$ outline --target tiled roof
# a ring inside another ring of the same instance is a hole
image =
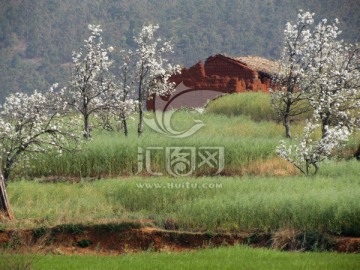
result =
[[[279,72],[280,67],[278,63],[258,56],[244,56],[242,57],[232,57],[232,59],[234,59],[242,63],[244,63],[251,68],[259,72],[263,72],[269,74],[275,74]]]

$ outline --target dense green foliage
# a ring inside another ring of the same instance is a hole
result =
[[[9,183],[8,190],[12,207],[17,218],[17,226],[37,226],[38,221],[42,226],[75,222],[87,223],[102,219],[112,220],[117,219],[151,219],[160,227],[164,227],[169,219],[180,228],[186,230],[229,230],[258,229],[269,231],[285,228],[325,232],[336,234],[360,235],[360,203],[358,196],[360,189],[360,175],[357,161],[347,161],[342,163],[328,162],[316,178],[296,177],[209,177],[197,178],[193,177],[181,178],[157,177],[148,178],[136,177],[105,180],[85,181],[76,184],[66,183],[47,183],[23,181]],[[2,226],[13,226],[9,223]]]
[[[124,256],[67,256],[51,255],[41,256],[17,255],[7,256],[12,260],[33,262],[34,269],[51,269],[55,270],[60,269],[76,270],[89,269],[118,269],[145,270],[149,269],[176,270],[210,270],[221,269],[228,270],[232,269],[243,270],[250,270],[261,269],[265,270],[294,269],[330,270],[347,269],[358,269],[359,265],[359,255],[355,254],[315,253],[291,253],[262,249],[254,249],[243,246],[236,246],[202,250],[195,252],[169,253],[148,253],[132,254]]]
[[[132,38],[139,30],[144,23],[160,23],[160,35],[171,39],[175,45],[174,62],[189,66],[215,53],[226,53],[230,55],[258,55],[274,59],[278,58],[282,44],[282,37],[285,22],[295,20],[298,9],[310,10],[316,13],[318,19],[325,18],[331,19],[339,17],[344,40],[355,43],[359,38],[360,2],[356,0],[308,0],[304,1],[290,0],[236,0],[218,1],[214,0],[198,1],[181,0],[173,1],[154,0],[150,1],[136,0],[132,1],[104,0],[95,1],[55,0],[19,1],[0,1],[0,102],[9,92],[43,90],[54,82],[66,83],[70,71],[71,53],[80,47],[85,37],[88,24],[101,24],[104,30],[105,42],[118,48],[133,47],[134,42]],[[116,60],[117,56],[115,50],[113,55]]]

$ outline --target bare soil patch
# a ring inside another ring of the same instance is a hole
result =
[[[276,232],[272,234],[256,231],[250,232],[228,233],[198,232],[187,232],[172,230],[166,230],[150,227],[143,227],[142,223],[132,222],[123,222],[91,225],[69,224],[46,228],[42,227],[31,229],[11,229],[0,231],[0,247],[7,251],[19,253],[62,254],[87,254],[114,255],[132,253],[142,251],[153,251],[157,252],[166,251],[174,252],[221,246],[231,246],[237,244],[246,244],[256,247],[266,247],[284,250],[298,250],[302,251],[317,250],[331,250],[339,252],[345,252],[360,253],[360,238],[336,236],[325,236],[312,233],[296,232]]]

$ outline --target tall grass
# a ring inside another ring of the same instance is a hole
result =
[[[219,114],[230,116],[234,116],[245,115],[250,116],[251,120],[258,121],[271,120],[276,121],[278,118],[275,111],[270,103],[270,95],[259,92],[249,92],[247,93],[236,94],[226,95],[221,97],[209,103],[206,109],[206,113]]]
[[[234,187],[238,192],[221,196],[216,196],[211,199],[203,199],[182,205],[177,213],[181,227],[190,228],[215,229],[224,227],[235,230],[240,228],[251,229],[257,228],[269,231],[282,228],[292,228],[304,230],[314,230],[323,232],[351,234],[359,235],[360,222],[358,218],[360,214],[360,204],[357,200],[357,191],[342,183],[332,183],[323,178],[317,178],[313,187],[309,187],[314,180],[293,179],[289,182],[284,179],[278,182],[273,180],[266,184],[263,179],[249,179],[241,184],[240,188]],[[258,187],[254,190],[252,186]]]
[[[186,230],[235,230],[250,229],[273,230],[284,228],[306,229],[340,234],[360,235],[360,203],[358,196],[360,189],[360,174],[357,161],[336,163],[330,162],[326,165],[323,174],[313,178],[299,177],[213,177],[191,178],[169,178],[163,177],[141,178],[142,177],[83,182],[78,184],[60,183],[46,184],[22,181],[10,183],[8,189],[12,206],[20,227],[27,223],[49,225],[67,222],[91,222],[101,219],[150,219],[155,221],[161,228],[170,219],[180,228]],[[10,223],[3,226],[14,226]]]
[[[225,115],[230,117],[244,115],[248,116],[254,121],[274,121],[278,122],[280,118],[279,117],[274,109],[271,104],[271,99],[270,94],[259,92],[248,92],[244,93],[238,94],[233,94],[222,96],[215,100],[209,103],[206,108],[205,112],[211,114],[216,114]],[[306,101],[302,101],[305,105],[301,104],[303,108],[303,106],[308,106],[308,110],[307,112],[295,117],[292,117],[291,121],[296,122],[305,120],[307,118],[311,117],[312,113],[311,107],[307,105]]]
[[[165,147],[207,147],[216,146],[225,148],[225,167],[224,174],[242,174],[243,169],[256,160],[272,159],[275,155],[275,149],[280,137],[281,126],[275,123],[269,122],[255,123],[245,116],[234,118],[218,115],[193,114],[183,111],[175,114],[174,125],[180,130],[191,127],[194,119],[201,120],[205,125],[199,132],[192,136],[182,139],[175,139],[162,136],[145,126],[144,134],[137,138],[135,122],[130,122],[130,135],[127,139],[122,133],[95,130],[93,134],[93,140],[84,143],[82,151],[75,153],[64,153],[61,157],[54,153],[39,157],[30,162],[30,168],[24,170],[20,166],[14,173],[14,177],[34,177],[49,176],[72,177],[97,177],[133,175],[138,171],[138,147],[142,148],[144,152],[147,147],[163,147],[164,151],[152,151],[152,167],[166,175],[165,162]],[[211,174],[214,170],[204,166],[196,173],[201,174]]]

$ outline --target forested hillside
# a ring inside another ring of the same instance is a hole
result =
[[[133,46],[133,35],[138,32],[143,23],[160,23],[159,34],[172,40],[175,45],[175,53],[171,61],[187,66],[216,53],[225,53],[231,55],[257,55],[273,59],[277,58],[281,49],[284,24],[290,20],[295,20],[299,9],[309,10],[316,13],[316,18],[340,18],[344,41],[352,42],[360,41],[360,0],[354,0],[242,0],[176,0],[172,1],[158,0],[80,0],[0,0],[0,102],[9,92],[20,91],[44,90],[53,82],[66,83],[70,71],[71,53],[80,47],[88,34],[87,24],[101,24],[106,44],[112,45],[117,49]],[[112,55],[116,60],[116,49]]]

